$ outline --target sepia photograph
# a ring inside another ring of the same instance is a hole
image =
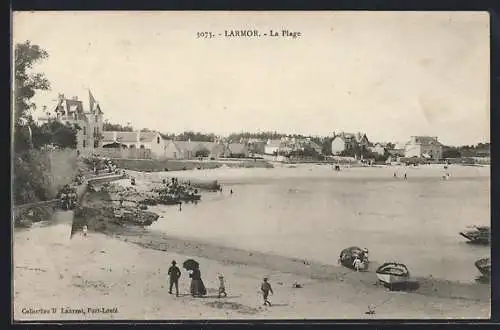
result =
[[[12,13],[11,191],[12,195],[12,322],[79,321],[282,320],[487,319],[491,317],[490,202],[490,18],[488,12],[364,11],[20,11]]]

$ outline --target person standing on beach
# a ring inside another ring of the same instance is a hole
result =
[[[271,286],[269,282],[267,277],[265,277],[263,278],[263,282],[261,285],[261,289],[263,296],[264,302],[264,306],[267,305],[271,306],[271,302],[268,299],[269,293],[274,294]]]
[[[404,176],[404,180],[407,180],[407,173],[405,173]]]
[[[172,294],[172,290],[174,284],[175,285],[176,293],[177,298],[179,295],[178,282],[181,275],[180,269],[176,266],[176,260],[172,261],[172,266],[169,268],[168,273],[170,281],[169,284],[169,294]]]
[[[222,274],[219,274],[218,279],[219,279],[219,283],[218,298],[221,298],[221,295],[224,295],[224,297],[227,297],[227,293],[226,292],[224,278]]]

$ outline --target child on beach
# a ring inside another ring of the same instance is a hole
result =
[[[87,225],[84,225],[82,229],[83,235],[84,236],[85,236],[86,238],[88,229]]]
[[[264,304],[264,306],[267,305],[271,306],[271,302],[268,299],[269,293],[273,294],[273,291],[271,286],[269,282],[267,277],[265,277],[263,278],[263,282],[261,285],[261,290],[263,294]]]
[[[221,298],[221,295],[224,295],[224,297],[227,297],[227,293],[226,292],[224,279],[223,275],[219,274],[218,277],[219,283],[218,298]]]
[[[357,256],[353,263],[353,265],[356,271],[359,272],[359,271],[361,267],[362,262]]]

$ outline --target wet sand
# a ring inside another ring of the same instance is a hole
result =
[[[120,241],[92,231],[87,237],[77,234],[70,241],[67,234],[70,228],[49,226],[16,232],[14,236],[14,319],[19,320],[106,320],[131,319],[142,320],[165,319],[322,319],[349,318],[354,319],[393,318],[488,318],[490,314],[490,304],[471,292],[462,294],[463,298],[446,298],[434,295],[394,292],[375,286],[369,274],[356,273],[340,268],[334,270],[316,265],[304,265],[303,261],[284,259],[280,257],[200,244],[172,238],[155,239],[138,233],[118,234]],[[180,283],[180,298],[168,294],[167,270],[172,260],[182,261],[193,256],[200,262],[203,279],[208,291],[208,296],[204,298],[193,298],[187,294],[189,290],[189,279],[183,268]],[[273,307],[264,307],[259,292],[261,278],[268,275],[275,293],[271,298]],[[217,273],[224,273],[228,298],[217,298]],[[376,314],[366,314],[369,304]],[[88,307],[108,312],[92,313]],[[303,288],[292,288],[295,281],[301,284]],[[41,314],[39,309],[49,309],[48,313]],[[74,310],[70,313],[62,313],[61,309]],[[50,313],[52,307],[57,309],[56,313]],[[39,313],[28,313],[30,309]]]

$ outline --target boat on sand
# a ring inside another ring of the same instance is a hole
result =
[[[459,233],[459,234],[467,239],[472,243],[483,244],[488,244],[490,241],[490,227],[488,226],[468,226],[465,230]]]
[[[356,246],[352,246],[342,250],[339,257],[339,263],[348,268],[355,270],[354,262],[357,258],[361,261],[360,266],[360,270],[367,270],[369,262],[368,257],[368,250]]]
[[[490,258],[482,258],[478,260],[475,263],[476,268],[480,271],[483,276],[487,277],[491,277],[491,262]]]
[[[399,285],[408,283],[410,278],[410,274],[408,269],[406,265],[400,263],[392,262],[388,262],[383,264],[376,270],[376,274],[379,281],[388,286],[391,287],[395,285]]]

